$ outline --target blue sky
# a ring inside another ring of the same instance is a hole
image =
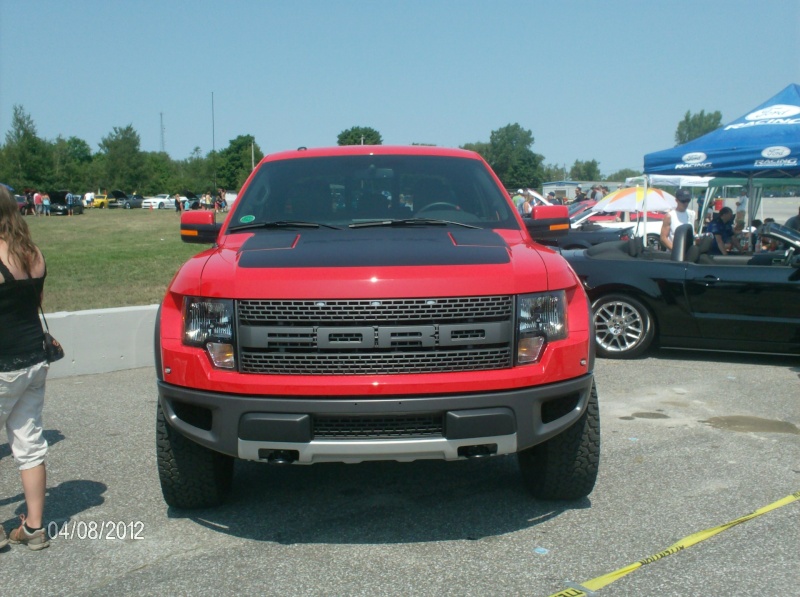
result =
[[[115,128],[130,125],[140,134],[142,151],[160,150],[162,113],[165,150],[175,159],[187,158],[196,146],[205,154],[242,134],[252,134],[265,153],[291,148],[335,145],[338,133],[353,126],[370,126],[380,131],[385,144],[431,143],[448,147],[489,139],[491,131],[514,122],[533,132],[533,150],[545,156],[545,162],[569,166],[576,160],[597,159],[604,175],[623,168],[642,169],[644,154],[674,145],[674,131],[686,111],[719,110],[727,123],[792,83],[800,83],[800,0],[540,1],[407,0],[403,2],[352,0],[239,1],[175,0],[100,1],[0,0],[0,132],[5,139],[15,103],[24,106],[43,138],[78,136],[97,151],[100,140]]]

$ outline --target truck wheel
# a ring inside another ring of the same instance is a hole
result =
[[[535,498],[546,500],[575,500],[589,495],[594,487],[598,471],[600,452],[600,429],[598,401],[596,389],[593,383],[586,411],[576,423],[558,435],[540,444],[518,453],[518,463],[526,487]]]
[[[175,430],[168,424],[160,406],[157,406],[156,444],[158,473],[164,499],[169,506],[188,509],[218,506],[223,502],[232,485],[234,459],[229,456],[210,450],[188,439]]]
[[[655,325],[648,309],[640,302],[632,297],[620,294],[610,294],[599,298],[592,304],[592,312],[594,321],[596,346],[598,356],[606,358],[635,358],[641,356],[649,347],[655,337]]]

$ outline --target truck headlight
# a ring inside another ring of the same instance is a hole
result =
[[[517,309],[517,320],[518,324],[516,361],[518,365],[534,363],[539,360],[547,343],[556,340],[567,338],[566,299],[566,292],[562,291],[524,295],[518,296]]]
[[[184,297],[184,321],[183,344],[200,347],[206,350],[214,366],[220,368],[231,369],[235,368],[235,356],[233,336],[233,301],[229,299],[212,299],[192,297]]]

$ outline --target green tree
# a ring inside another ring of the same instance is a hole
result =
[[[567,180],[568,172],[565,165],[551,164],[546,164],[542,166],[543,180],[545,182],[563,181]]]
[[[615,181],[622,182],[627,178],[641,176],[641,172],[636,170],[630,169],[622,169],[604,177],[604,180],[611,181]]]
[[[692,114],[687,110],[683,120],[679,122],[675,134],[675,138],[676,146],[681,145],[715,130],[721,126],[722,118],[722,114],[718,111],[712,112],[707,114],[702,110],[696,114]]]
[[[572,180],[593,181],[597,181],[602,179],[600,174],[599,163],[595,160],[582,161],[576,160],[570,170],[570,177]]]
[[[82,193],[91,186],[90,167],[92,159],[91,150],[88,143],[76,137],[65,139],[59,135],[56,140],[48,144],[50,149],[51,167],[49,172],[50,186],[54,189],[64,189]]]
[[[515,123],[506,126],[491,132],[489,143],[479,142],[466,144],[461,148],[476,151],[484,157],[500,179],[506,188],[539,188],[543,179],[543,172],[541,166],[544,157],[531,151],[534,140],[532,132]]]
[[[114,127],[113,132],[101,139],[100,149],[105,158],[100,186],[109,190],[118,189],[128,192],[138,190],[143,181],[145,172],[144,166],[145,162],[143,154],[140,150],[140,138],[137,132],[133,129],[132,124],[122,128]]]
[[[339,146],[352,145],[382,145],[382,140],[380,133],[376,130],[370,127],[365,127],[355,126],[341,132],[336,139]]]
[[[257,164],[263,157],[263,153],[260,148],[255,142],[253,135],[241,135],[229,142],[228,147],[222,150],[215,155],[211,155],[213,165],[216,169],[216,186],[231,190],[239,190],[252,171],[253,162]]]
[[[14,105],[11,127],[6,134],[3,156],[4,166],[3,170],[4,182],[11,185],[20,192],[26,188],[42,188],[46,183],[49,158],[49,148],[47,143],[38,137],[37,131],[32,118],[26,113],[21,105]]]
[[[479,154],[489,163],[490,157],[491,147],[490,143],[484,142],[475,142],[473,143],[468,143],[461,146],[461,148],[466,150],[473,151]]]
[[[179,184],[177,172],[177,165],[169,156],[166,152],[146,152],[143,157],[144,161],[143,170],[143,179],[139,190],[143,195],[148,196],[163,193],[168,193],[173,194],[179,191]]]

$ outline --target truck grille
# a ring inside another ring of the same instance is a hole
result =
[[[278,301],[270,300],[243,300],[237,302],[238,337],[240,370],[245,373],[284,375],[359,375],[454,372],[508,368],[512,366],[513,322],[514,301],[512,296],[488,296],[420,299],[333,300]]]
[[[313,434],[315,439],[369,439],[411,437],[441,437],[443,433],[443,419],[442,414],[434,415],[357,416],[323,416],[315,417],[313,421]]]
[[[239,324],[291,324],[360,322],[437,322],[453,320],[469,320],[474,319],[487,320],[511,318],[514,300],[509,296],[489,296],[425,299],[351,300],[314,300],[292,301],[260,300],[242,300],[238,302]]]

